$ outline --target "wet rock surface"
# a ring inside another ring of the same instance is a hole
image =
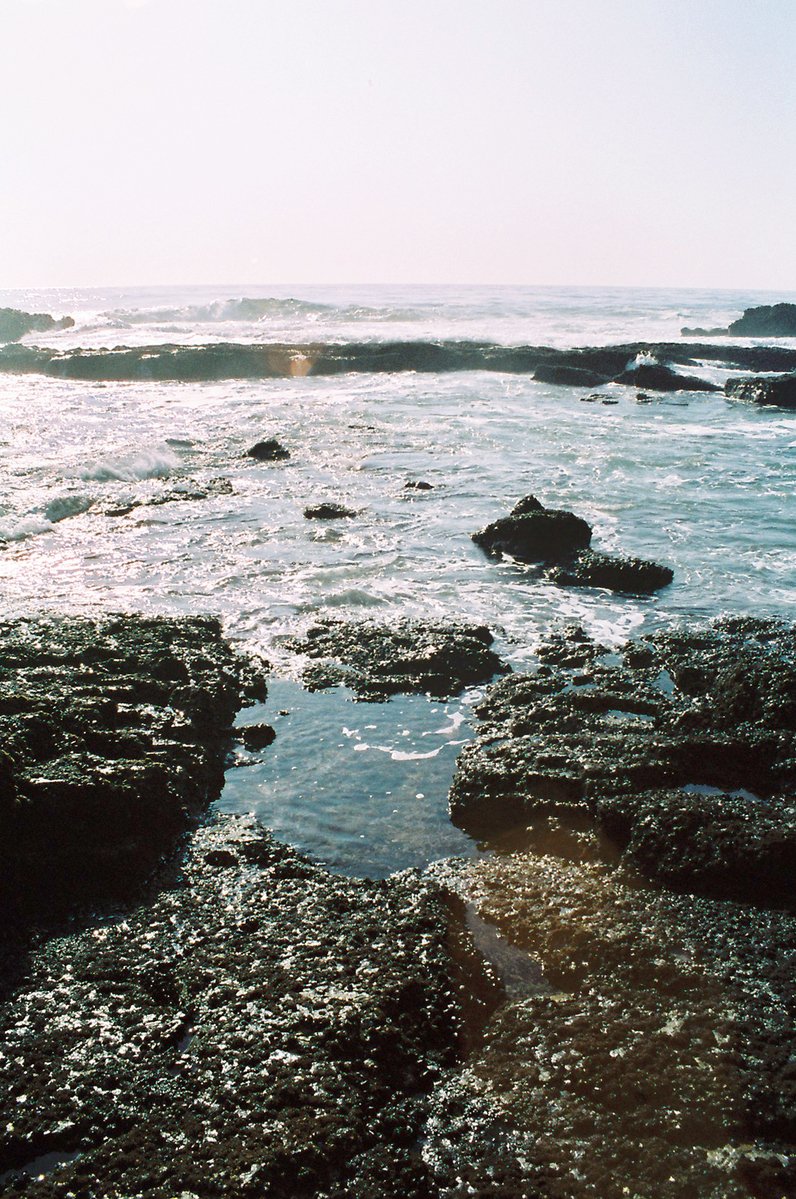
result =
[[[760,378],[748,377],[729,379],[725,386],[725,392],[729,397],[753,402],[762,405],[771,405],[789,408],[796,408],[796,374],[779,375]]]
[[[750,619],[720,622],[708,631],[662,634],[627,645],[616,663],[579,630],[552,640],[540,652],[540,665],[535,674],[513,675],[495,685],[477,710],[484,724],[478,739],[461,754],[450,797],[453,820],[469,831],[482,833],[518,825],[540,812],[579,812],[594,817],[646,873],[693,891],[792,904],[796,838],[796,630],[785,625]]]
[[[569,511],[545,508],[534,496],[527,496],[517,503],[508,517],[499,519],[473,535],[473,541],[490,554],[500,556],[505,553],[521,561],[534,563],[560,560],[587,547],[591,541],[592,529],[586,521]]]
[[[508,516],[493,522],[472,536],[472,540],[489,554],[499,558],[506,554],[521,562],[541,565],[548,580],[564,586],[593,586],[634,593],[650,593],[673,582],[672,569],[647,560],[605,554],[589,549],[593,529],[584,519],[566,510],[546,509],[534,495],[528,495],[519,501]]]
[[[599,386],[609,381],[609,377],[602,372],[563,363],[544,363],[536,368],[533,376],[534,380],[550,384],[585,387],[592,387]]]
[[[179,884],[149,905],[72,937],[54,939],[32,957],[27,977],[2,1012],[0,1171],[7,1196],[75,1196],[82,1199],[191,1196],[353,1196],[427,1196],[438,1193],[421,1150],[430,1092],[455,1059],[459,1008],[450,967],[446,911],[436,891],[411,874],[380,883],[334,877],[273,840],[249,819],[222,818],[194,834]],[[39,1181],[20,1168],[51,1152],[63,1163]]]
[[[122,617],[93,621],[79,618],[20,620],[0,624],[0,736],[3,785],[0,795],[0,904],[6,920],[49,913],[128,891],[138,885],[222,785],[224,749],[236,712],[246,700],[265,696],[263,679],[222,640],[218,622],[209,618],[159,619]]]
[[[485,627],[452,622],[427,624],[413,621],[399,621],[390,626],[368,623],[352,623],[328,620],[311,627],[303,639],[292,642],[293,649],[318,661],[304,671],[304,682],[311,691],[342,684],[351,688],[359,699],[382,700],[399,693],[428,693],[440,698],[456,695],[465,687],[488,681],[509,669],[491,649],[492,635]]]
[[[707,361],[748,370],[771,371],[796,370],[796,350],[780,347],[706,343],[638,342],[618,346],[557,350],[547,347],[502,345],[491,343],[457,341],[439,342],[409,341],[405,342],[326,344],[244,344],[228,342],[187,347],[173,344],[60,351],[48,348],[14,345],[0,346],[0,372],[45,374],[53,377],[92,380],[173,380],[196,381],[241,378],[249,379],[306,376],[333,376],[351,372],[372,373],[405,371],[434,372],[484,370],[527,375],[553,366],[587,372],[602,382],[617,378],[639,354],[651,355],[665,363],[688,366]],[[589,386],[580,375],[578,385]]]
[[[672,569],[652,561],[632,557],[611,555],[588,549],[574,555],[564,563],[555,565],[546,572],[547,579],[562,586],[584,586],[599,587],[632,594],[649,594],[671,583],[674,577]]]
[[[431,1151],[455,1166],[475,1194],[617,1199],[629,1194],[659,1199],[735,1199],[744,1195],[779,1199],[794,1192],[795,1090],[788,1063],[792,1050],[793,968],[796,952],[796,922],[791,914],[738,904],[640,889],[621,867],[602,859],[595,835],[569,834],[551,818],[548,842],[538,851],[490,857],[447,879],[511,944],[535,958],[547,983],[503,1004],[485,1028],[481,1044],[462,1069],[435,1092],[431,1123],[449,1132]]]

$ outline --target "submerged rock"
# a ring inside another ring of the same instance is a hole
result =
[[[440,697],[453,696],[467,686],[484,682],[509,669],[490,648],[494,638],[485,627],[453,622],[428,624],[400,619],[390,626],[371,623],[352,623],[328,620],[311,627],[304,638],[291,644],[295,650],[321,662],[308,668],[304,674],[305,685],[312,691],[342,684],[351,688],[359,699],[382,700],[399,693],[428,693]]]
[[[12,342],[31,332],[45,332],[73,327],[75,323],[73,318],[67,316],[57,319],[48,314],[38,313],[33,314],[11,308],[0,308],[0,342]]]
[[[772,405],[796,409],[796,373],[776,376],[768,376],[760,378],[746,377],[730,379],[725,385],[725,393],[730,397],[750,401],[762,405]]]
[[[541,565],[545,578],[560,585],[601,587],[632,593],[648,594],[672,582],[673,576],[671,569],[651,561],[636,558],[612,556],[589,549],[592,533],[591,525],[570,511],[546,509],[535,496],[529,495],[518,502],[509,516],[494,522],[472,536],[472,540],[487,552],[498,557],[507,554],[521,562]]]
[[[259,461],[271,461],[284,460],[290,457],[290,452],[277,440],[272,438],[264,440],[258,442],[246,452],[246,456],[251,457]]]
[[[102,509],[103,515],[116,517],[126,515],[140,507],[159,506],[176,502],[199,502],[214,496],[233,494],[232,482],[226,477],[211,478],[205,485],[180,484],[150,495],[145,498],[132,498],[125,502],[107,505]]]
[[[8,777],[0,795],[0,904],[6,921],[92,903],[136,888],[222,786],[224,745],[236,713],[246,699],[265,696],[263,680],[223,642],[218,622],[207,618],[157,619],[121,617],[95,621],[75,618],[12,621],[0,625],[0,730]]]

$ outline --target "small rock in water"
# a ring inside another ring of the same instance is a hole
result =
[[[245,456],[251,457],[259,461],[274,461],[286,459],[290,457],[290,452],[277,440],[272,438],[264,440],[258,442],[247,451]]]
[[[239,741],[247,749],[255,752],[265,748],[272,744],[276,737],[276,733],[273,727],[267,724],[256,724],[243,726],[235,730],[235,735]]]
[[[319,519],[323,520],[348,518],[356,516],[357,512],[340,504],[326,502],[304,508],[304,517],[307,519]]]
[[[404,485],[404,489],[411,489],[424,491],[433,490],[433,485],[425,481],[420,480],[418,481],[407,481]]]
[[[589,550],[592,529],[585,520],[566,510],[545,509],[535,496],[529,495],[519,501],[508,517],[500,519],[473,535],[472,540],[487,552],[498,557],[507,554],[518,561],[541,566],[549,581],[568,586],[595,586],[637,594],[647,594],[672,582],[673,573],[669,567],[638,558],[616,557]]]

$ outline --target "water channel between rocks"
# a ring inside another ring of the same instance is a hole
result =
[[[474,857],[480,852],[476,841],[450,823],[447,796],[457,757],[463,745],[472,738],[471,712],[481,693],[475,690],[448,702],[421,695],[399,695],[378,703],[356,701],[350,691],[342,686],[324,692],[307,692],[296,681],[270,680],[266,703],[245,709],[239,716],[238,727],[267,724],[276,732],[273,742],[257,752],[238,746],[217,806],[223,812],[251,812],[281,840],[288,842],[336,872],[377,879],[410,867],[423,868],[433,861],[445,857]]]

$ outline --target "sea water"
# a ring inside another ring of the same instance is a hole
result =
[[[518,670],[528,661],[542,636],[574,622],[610,646],[661,627],[733,613],[791,618],[796,574],[796,413],[735,402],[720,393],[652,393],[642,402],[633,388],[602,387],[602,402],[583,403],[584,389],[540,384],[525,375],[474,371],[436,374],[410,372],[202,382],[92,382],[0,373],[0,609],[4,615],[56,612],[215,613],[241,648],[263,655],[277,678],[296,681],[303,666],[289,640],[322,617],[389,622],[399,617],[474,621],[494,631],[497,650]],[[26,336],[23,345],[61,348],[236,343],[321,343],[475,340],[504,345],[583,346],[678,339],[681,326],[724,326],[750,305],[794,298],[777,294],[618,289],[502,288],[211,288],[0,293],[0,305],[75,317],[74,328]],[[530,492],[547,506],[571,509],[594,525],[594,548],[651,558],[673,567],[676,581],[653,597],[625,597],[597,589],[563,589],[539,579],[533,568],[487,559],[469,538]],[[312,852],[315,833],[300,837],[314,805],[304,786],[300,805],[266,749],[255,763],[238,764],[225,804],[259,810],[275,828],[292,823],[294,840]],[[362,870],[378,873],[445,854],[451,847],[445,807],[447,776],[436,758],[420,759],[437,770],[428,786],[415,774],[413,795],[433,796],[435,814],[418,855],[414,835],[418,801],[406,805],[404,822],[385,808],[396,852],[383,858],[363,846]],[[395,791],[396,758],[370,747],[336,754],[341,777],[368,767],[349,807]],[[347,815],[339,836],[319,831],[318,855],[341,868],[357,870]],[[357,514],[342,521],[307,521],[304,507],[326,500],[342,503]],[[253,443],[272,436],[291,451],[284,462],[261,463],[245,455]],[[295,716],[304,743],[332,717],[332,706]],[[470,715],[467,695],[438,724],[457,720],[448,770]],[[406,717],[394,708],[392,720],[420,739],[429,715]],[[371,843],[384,834],[381,818],[371,820]],[[296,711],[309,703],[296,688],[289,704]],[[304,807],[303,821],[286,814],[292,802]],[[281,816],[265,793],[283,796]],[[703,372],[721,383],[722,371],[706,366]]]

